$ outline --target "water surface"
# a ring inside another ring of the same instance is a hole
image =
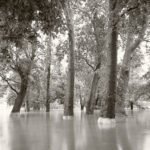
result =
[[[83,113],[77,112],[72,120],[62,120],[62,111],[54,111],[49,114],[41,113],[33,113],[17,115],[12,116],[4,115],[0,114],[0,150],[150,150],[150,111],[143,111],[131,113],[129,111],[129,116],[125,119],[117,119],[116,127],[104,128],[99,127],[97,123],[98,114],[87,116]]]

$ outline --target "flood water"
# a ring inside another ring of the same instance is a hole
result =
[[[35,113],[16,115],[12,116],[4,115],[0,114],[0,150],[150,150],[150,111],[141,111],[133,113],[129,112],[129,116],[125,119],[118,119],[115,127],[106,128],[98,126],[97,122],[98,114],[87,116],[83,113],[79,112],[75,114],[74,118],[71,120],[62,120],[62,111],[54,111],[49,114],[41,113]]]

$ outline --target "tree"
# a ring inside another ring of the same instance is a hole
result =
[[[87,114],[92,114],[95,106],[95,101],[96,97],[95,97],[97,89],[97,87],[99,79],[99,70],[101,66],[101,54],[103,49],[104,43],[105,27],[106,16],[105,15],[105,4],[107,4],[103,1],[77,1],[75,5],[74,4],[75,12],[78,14],[76,18],[75,30],[77,34],[76,38],[77,44],[77,60],[78,64],[82,63],[80,66],[84,67],[84,62],[91,69],[91,73],[89,74],[92,74],[91,85],[87,100],[86,101],[86,110]]]
[[[23,63],[22,60],[19,60],[19,62],[17,62],[17,66],[16,64],[13,69],[19,74],[21,81],[20,91],[19,92],[15,101],[12,111],[12,113],[17,112],[19,112],[21,107],[26,94],[27,89],[29,81],[29,76],[31,69],[33,60],[34,60],[36,48],[33,44],[32,47],[32,54],[30,59],[28,60],[23,60]]]
[[[140,44],[144,36],[146,28],[147,28],[147,16],[146,9],[145,5],[141,5],[140,8],[138,8],[132,12],[129,12],[128,29],[127,28],[128,33],[127,38],[126,47],[123,59],[122,65],[120,71],[118,82],[117,93],[116,114],[117,113],[119,113],[125,115],[125,108],[124,104],[128,86],[130,72],[131,60],[133,56],[135,51]],[[138,35],[137,36],[137,37],[134,41],[134,34]],[[139,15],[137,18],[137,13],[139,13]],[[138,29],[138,28],[140,28],[139,32]],[[136,33],[134,32],[138,32],[138,34]]]
[[[109,16],[108,27],[108,31],[106,37],[105,53],[105,63],[102,68],[103,70],[103,76],[105,77],[104,82],[105,92],[104,90],[104,95],[101,108],[101,112],[100,116],[102,117],[111,118],[115,118],[115,110],[116,92],[116,85],[117,67],[117,38],[118,32],[117,34],[116,18],[118,18],[117,9],[117,4],[118,6],[117,0],[109,0]]]
[[[36,49],[34,40],[29,42],[29,41],[25,39],[23,40],[22,41],[22,45],[16,47],[13,43],[9,42],[5,48],[4,53],[2,50],[2,56],[1,56],[4,62],[0,62],[2,66],[1,71],[1,75],[0,75],[5,82],[7,83],[10,88],[15,94],[16,100],[15,98],[14,106],[12,110],[12,112],[19,112],[24,100],[26,94],[29,81],[29,77],[35,55]],[[17,74],[19,78],[14,78]],[[8,78],[7,76],[9,75],[10,77]],[[3,63],[5,64],[2,65],[2,63]],[[15,80],[17,79],[18,81]]]
[[[3,15],[2,20],[0,23],[1,28],[2,32],[0,31],[1,35],[0,36],[0,40],[9,41],[15,44],[16,45],[12,48],[20,48],[21,50],[22,45],[22,41],[24,41],[24,39],[30,39],[34,37],[38,38],[38,33],[36,32],[40,30],[43,32],[47,34],[48,34],[53,31],[53,35],[56,35],[59,31],[63,23],[62,10],[62,6],[61,8],[60,3],[64,4],[64,0],[57,0],[48,1],[50,0],[39,1],[35,0],[31,1],[25,1],[21,0],[21,1],[16,0],[14,1],[8,0],[7,3],[3,0],[0,0],[0,15]],[[14,107],[12,111],[13,112],[19,112],[21,106],[27,90],[28,82],[28,78],[31,68],[31,64],[32,64],[30,60],[26,60],[20,59],[14,67],[14,71],[18,72],[21,78],[21,88],[19,92],[18,98],[16,99]],[[32,32],[34,35],[31,34]],[[23,64],[19,64],[22,63],[23,61]],[[30,33],[31,36],[29,36]],[[3,53],[5,53],[4,50]]]
[[[68,76],[66,96],[66,99],[64,105],[64,116],[73,116],[73,110],[74,94],[74,76],[75,72],[74,67],[74,56],[75,42],[74,33],[73,18],[73,14],[71,6],[71,2],[68,0],[66,0],[64,7],[64,12],[66,17],[68,32],[69,48],[69,61]]]
[[[51,38],[52,38],[50,33],[48,38],[47,45],[47,85],[46,100],[46,112],[49,112],[50,109],[50,105],[49,107],[50,101],[49,103],[50,99],[50,83],[51,69],[51,49],[52,47],[51,43],[52,45]]]
[[[94,74],[93,76],[91,88],[89,98],[87,102],[86,113],[89,114],[93,114],[93,109],[94,111],[96,97],[95,97],[98,84],[100,76],[99,75],[101,65],[101,61],[103,46],[104,41],[102,37],[105,35],[104,30],[104,24],[103,20],[104,22],[103,16],[104,18],[103,14],[99,19],[98,16],[98,12],[97,12],[98,10],[96,9],[93,16],[92,23],[94,31],[94,33],[96,44],[95,62]]]

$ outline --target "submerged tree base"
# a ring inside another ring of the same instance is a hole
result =
[[[119,104],[119,102],[117,102],[115,108],[115,112],[117,116],[127,116],[127,113],[126,113],[124,104]]]
[[[99,117],[97,121],[98,123],[99,128],[111,128],[116,126],[116,119],[112,118],[114,119],[107,118]]]
[[[73,116],[63,116],[63,120],[69,120],[73,119]]]
[[[93,115],[94,113],[94,111],[92,110],[87,110],[86,108],[86,114],[89,115]]]
[[[124,112],[116,112],[115,116],[116,114],[116,117],[127,117],[128,116],[126,112],[127,111],[122,111]]]

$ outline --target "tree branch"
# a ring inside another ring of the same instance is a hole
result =
[[[7,78],[6,80],[6,76],[5,78],[1,73],[0,76],[2,79],[2,80],[6,82],[10,89],[16,93],[18,95],[19,92],[12,86],[8,80]]]
[[[129,49],[133,54],[134,51],[139,45],[143,39],[145,34],[146,28],[147,30],[148,23],[148,19],[146,16],[146,22],[143,26],[141,30],[137,39],[136,40],[133,44],[133,45],[130,46]]]
[[[144,39],[142,40],[148,43],[150,43],[150,40]]]
[[[89,62],[85,57],[81,57],[81,59],[83,59],[90,68],[94,71],[95,71],[95,69]]]
[[[138,4],[132,7],[128,7],[129,5],[129,3],[128,3],[126,8],[123,8],[121,12],[120,11],[120,15],[119,13],[118,16],[115,21],[114,24],[114,26],[116,26],[120,20],[126,13],[134,10],[138,8],[139,8],[140,4],[138,3],[136,3]],[[130,2],[130,1],[129,0],[129,2]]]
[[[120,13],[119,17],[123,17],[126,13],[131,11],[137,9],[140,5],[138,2],[137,5],[132,7],[127,8],[126,7],[122,13]]]
[[[92,18],[89,13],[88,11],[82,9],[79,5],[75,4],[73,5],[75,9],[79,10],[81,12],[91,20],[92,20]]]

